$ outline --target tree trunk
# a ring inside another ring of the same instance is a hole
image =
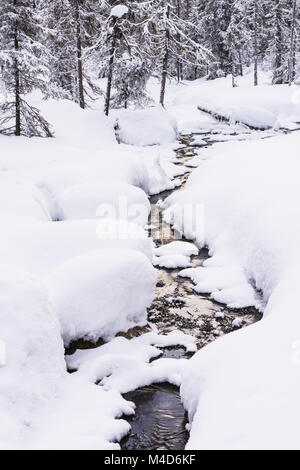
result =
[[[283,84],[283,80],[282,61],[282,23],[281,25],[282,19],[282,12],[281,7],[280,0],[277,0],[276,11],[276,25],[275,48],[275,61],[274,68],[273,81],[272,79],[273,84]]]
[[[112,45],[111,46],[109,64],[108,76],[106,93],[105,108],[105,115],[108,116],[109,114],[110,103],[111,93],[112,84],[113,72],[114,59],[116,46],[117,33],[116,18],[114,18],[113,29]]]
[[[84,91],[83,80],[83,76],[82,53],[82,49],[81,30],[80,13],[78,0],[76,0],[75,5],[76,30],[77,48],[77,66],[78,82],[79,104],[82,109],[86,108],[85,107]]]
[[[177,44],[178,42],[177,48],[177,52],[178,56],[177,61],[177,79],[178,83],[181,81],[182,77],[182,66],[180,58],[181,48],[181,38],[179,32],[177,35]],[[177,15],[179,19],[180,17],[180,12],[181,14],[180,7],[180,0],[177,0]]]
[[[165,52],[163,59],[162,75],[161,84],[160,99],[160,103],[163,107],[164,105],[165,91],[166,87],[166,83],[168,71],[169,50],[170,31],[169,33],[169,30],[168,25],[166,25],[165,40],[166,43]],[[169,5],[167,8],[167,12],[166,16],[168,20],[169,19],[170,9]]]
[[[232,71],[231,69],[232,75],[232,86],[234,89],[237,85],[236,84],[235,77],[236,79],[236,71],[235,60],[233,56],[232,59]]]
[[[294,0],[293,3],[292,21],[291,26],[291,31],[290,48],[289,63],[288,76],[289,86],[291,86],[293,79],[294,81],[295,69],[295,35],[296,15],[296,1],[298,0]]]
[[[243,76],[243,68],[242,57],[240,49],[238,50],[239,66],[239,70],[240,76]]]
[[[20,96],[20,74],[18,61],[18,57],[17,57],[19,49],[18,28],[18,23],[16,19],[15,23],[14,38],[14,47],[16,55],[14,59],[14,68],[15,90],[15,135],[20,137],[21,133],[21,119]],[[17,0],[14,0],[14,5],[17,9]]]
[[[258,16],[257,5],[255,1],[254,10],[254,86],[258,86]]]

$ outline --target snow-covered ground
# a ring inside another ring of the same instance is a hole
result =
[[[226,142],[204,152],[207,159],[189,178],[184,191],[172,195],[166,202],[166,218],[181,228],[183,232],[200,244],[206,243],[210,249],[211,258],[204,263],[204,267],[185,270],[182,275],[192,277],[197,292],[211,293],[212,297],[233,307],[251,305],[261,307],[252,286],[262,292],[265,305],[264,320],[248,328],[223,337],[197,353],[189,362],[182,378],[181,393],[191,421],[191,433],[187,449],[300,448],[300,442],[297,430],[300,414],[298,399],[300,391],[299,368],[299,348],[300,315],[298,301],[298,287],[300,219],[299,206],[300,192],[298,179],[300,131],[292,134],[251,142]],[[299,120],[300,106],[288,98],[296,89],[269,87],[272,100],[267,97],[268,85],[256,91],[257,96],[264,94],[260,103],[290,122]],[[190,218],[185,222],[184,215],[185,207],[200,205],[204,207],[203,227],[196,227],[192,234]],[[225,95],[228,102],[232,96],[243,96],[244,101],[252,99],[253,94],[243,94],[241,88]],[[198,97],[191,86],[184,94]],[[211,102],[221,97],[221,89],[218,97],[209,95]]]
[[[37,95],[31,98],[54,127],[55,139],[0,137],[0,215],[1,219],[0,248],[1,263],[0,280],[1,351],[0,364],[0,448],[120,448],[117,442],[128,432],[129,426],[120,416],[133,413],[134,406],[122,398],[121,393],[158,381],[169,381],[179,386],[190,419],[191,435],[187,448],[300,447],[296,429],[300,414],[297,402],[299,394],[299,314],[297,304],[297,271],[300,259],[298,240],[300,231],[298,211],[299,133],[262,140],[252,133],[250,142],[224,141],[209,149],[201,149],[201,136],[194,166],[199,166],[190,177],[184,191],[179,191],[167,200],[165,217],[198,245],[178,243],[156,251],[144,228],[149,214],[149,195],[176,187],[174,177],[187,171],[186,167],[178,167],[173,150],[177,147],[176,132],[216,131],[222,125],[196,108],[204,102],[217,112],[217,107],[235,110],[242,103],[244,116],[252,116],[259,107],[259,118],[268,116],[272,126],[293,128],[300,119],[299,89],[282,86],[271,87],[265,74],[261,86],[256,89],[250,86],[251,74],[240,79],[239,88],[231,89],[229,79],[169,84],[167,95],[167,112],[158,107],[143,111],[121,110],[106,118],[99,107],[83,111],[75,104],[67,101],[41,101]],[[136,339],[114,338],[117,333],[146,323],[146,310],[153,298],[156,278],[152,264],[154,255],[154,263],[163,266],[189,268],[180,273],[194,280],[196,291],[209,293],[217,300],[233,306],[255,305],[262,308],[253,286],[262,291],[267,306],[264,319],[260,323],[222,338],[199,352],[190,360],[161,359],[149,364],[150,359],[159,355],[158,347],[181,344],[191,351],[195,351],[195,340],[177,331],[165,337],[153,331]],[[78,339],[96,341],[99,337],[111,341],[91,351],[77,353],[68,360],[68,367],[78,372],[67,374],[63,347]],[[208,244],[212,257],[203,268],[191,268],[190,258],[204,242]],[[200,204],[202,225],[194,224],[190,217],[182,218],[182,211],[187,204],[195,212]],[[156,99],[160,91],[155,79],[149,81],[149,91]],[[247,131],[231,116],[231,132],[237,129]]]

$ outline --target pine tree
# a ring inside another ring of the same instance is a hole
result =
[[[232,61],[227,43],[226,42],[226,33],[229,27],[231,19],[233,0],[202,0],[204,5],[203,16],[201,23],[201,27],[205,30],[205,45],[213,54],[215,60],[211,65],[209,77],[211,79],[231,73],[232,69]]]
[[[156,70],[159,71],[161,77],[160,104],[164,105],[167,78],[178,75],[178,63],[182,64],[188,64],[194,66],[201,66],[209,61],[211,57],[209,52],[205,47],[194,40],[191,33],[198,27],[190,21],[178,16],[178,6],[175,0],[171,1],[153,0],[149,2],[151,9],[151,15],[149,15],[147,22],[147,28],[146,41],[149,37],[150,43],[149,48],[156,57]]]
[[[249,0],[246,4],[246,11],[249,34],[251,40],[252,48],[252,52],[254,67],[254,86],[258,86],[258,66],[263,50],[262,46],[263,38],[265,10],[264,7],[264,0]]]
[[[35,89],[40,90],[43,94],[47,94],[49,86],[49,72],[47,64],[48,52],[42,43],[42,38],[45,33],[43,26],[43,12],[44,6],[43,1],[23,0],[2,0],[0,6],[0,68],[2,72],[2,78],[6,92],[6,99],[0,108],[0,132],[7,135],[44,136],[52,136],[49,124],[42,117],[37,109],[33,107],[26,101],[24,96]]]
[[[100,90],[95,83],[85,65],[88,61],[89,57],[89,51],[93,51],[93,47],[99,34],[98,31],[100,23],[100,8],[97,0],[54,0],[49,3],[48,9],[49,25],[51,32],[48,42],[48,47],[51,52],[51,77],[56,86],[57,94],[76,101],[83,110],[86,106],[86,98],[92,99],[94,94],[99,94]]]

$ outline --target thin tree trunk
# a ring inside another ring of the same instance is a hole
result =
[[[115,54],[116,44],[117,34],[116,19],[114,19],[113,32],[112,42],[111,46],[109,64],[108,76],[106,93],[105,108],[105,115],[108,116],[109,114],[110,103],[111,93],[112,84],[113,72],[114,58]]]
[[[254,10],[254,86],[258,86],[258,18],[257,5],[255,1]]]
[[[14,40],[14,48],[16,54],[14,60],[14,67],[15,89],[15,135],[20,137],[21,133],[21,119],[20,96],[20,74],[17,54],[19,50],[18,29],[18,23],[16,19],[15,23]],[[17,0],[14,0],[14,5],[17,9]]]
[[[162,75],[161,85],[160,98],[160,103],[163,107],[164,105],[165,91],[166,87],[166,83],[168,71],[169,50],[169,46],[170,34],[168,26],[166,26],[166,34],[165,32],[166,45],[165,52],[163,60]],[[167,8],[167,19],[169,19],[170,9],[169,5]]]
[[[232,57],[232,71],[231,69],[232,73],[232,86],[234,89],[237,85],[236,84],[235,77],[236,79],[236,70],[234,57]]]
[[[295,69],[294,71],[295,59],[295,34],[296,14],[296,1],[298,0],[294,0],[293,3],[293,8],[292,19],[291,30],[290,49],[289,64],[288,77],[289,81],[289,85],[290,87],[294,78]]]
[[[179,32],[177,35],[177,43],[178,41],[177,50],[178,57],[177,60],[177,79],[178,83],[179,83],[182,77],[182,73],[181,68],[182,70],[182,66],[179,56],[180,58],[181,48],[181,40]],[[177,0],[177,15],[180,19],[180,0]]]
[[[276,17],[276,29],[275,46],[276,50],[275,55],[275,59],[273,79],[273,84],[283,84],[282,57],[282,29],[281,25],[282,17],[282,12],[280,2],[280,0],[277,0]]]
[[[83,110],[85,107],[84,89],[83,82],[83,75],[82,52],[81,28],[79,4],[78,0],[76,0],[75,5],[76,28],[77,50],[77,67],[78,81],[79,103],[80,106]]]
[[[238,50],[239,64],[239,70],[240,76],[243,76],[243,68],[242,57],[240,49]]]

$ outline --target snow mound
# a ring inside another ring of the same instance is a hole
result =
[[[162,107],[154,107],[148,109],[131,111],[125,112],[118,118],[116,126],[116,134],[119,141],[126,144],[137,146],[148,146],[168,144],[174,142],[177,136],[177,125],[173,117],[168,114]]]
[[[1,419],[0,436],[0,448],[13,448],[19,446],[24,433],[28,432],[36,420],[42,408],[57,394],[59,383],[63,378],[65,373],[64,351],[58,322],[49,303],[47,289],[42,283],[30,275],[14,269],[8,266],[2,266],[0,272],[0,308],[1,338],[0,395],[0,415]],[[6,353],[3,357],[5,347]]]
[[[185,366],[187,360],[162,359],[149,363],[150,359],[160,356],[161,352],[157,347],[166,347],[174,345],[181,345],[188,351],[194,352],[197,350],[194,338],[179,331],[175,330],[167,335],[160,335],[153,331],[130,340],[118,337],[106,344],[96,349],[83,351],[78,351],[73,355],[67,357],[68,368],[78,371],[71,374],[87,382],[97,382],[102,389],[121,393],[125,393],[150,384],[167,381],[176,385],[180,385],[181,381],[182,370]]]
[[[47,278],[53,303],[56,309],[61,324],[63,340],[67,346],[71,341],[81,338],[94,341],[100,337],[106,340],[111,338],[120,331],[126,331],[132,327],[146,324],[146,308],[152,303],[156,278],[154,270],[146,256],[136,251],[116,250],[101,250],[88,253],[71,259],[58,267]],[[134,290],[136,295],[132,296]]]
[[[128,8],[127,6],[123,4],[120,4],[115,6],[111,9],[111,13],[110,14],[112,17],[121,18],[128,13]]]
[[[157,257],[158,256],[154,256],[153,261],[153,265],[158,267],[170,269],[183,268],[191,267],[192,265],[188,256],[186,256],[179,254],[168,254],[170,255],[165,255]]]
[[[249,285],[247,278],[239,266],[233,266],[231,267],[201,267],[186,269],[180,272],[178,276],[190,278],[196,285],[194,289],[198,294],[211,294],[211,297],[218,302],[227,304],[231,308],[241,308],[256,305],[255,292],[251,285]]]
[[[2,262],[21,267],[39,277],[46,276],[59,265],[75,257],[97,250],[135,250],[144,254],[148,259],[152,261],[153,251],[152,241],[148,239],[146,231],[136,224],[123,221],[105,219],[101,221],[93,220],[67,221],[63,222],[15,221],[5,225],[0,232],[0,255]]]
[[[224,118],[232,124],[241,123],[256,129],[264,130],[272,128],[276,125],[277,119],[275,114],[265,109],[257,107],[251,106],[233,106],[227,107],[204,102],[198,103],[199,111],[204,111],[208,112],[218,119],[220,118]]]
[[[179,255],[188,256],[197,255],[199,251],[199,249],[193,243],[180,241],[174,241],[170,243],[159,247],[155,249],[155,255],[157,256],[174,255],[172,254]]]
[[[125,219],[143,226],[147,223],[150,209],[150,203],[144,191],[137,187],[124,183],[113,182],[109,183],[100,183],[99,185],[91,184],[82,184],[68,188],[61,196],[59,202],[63,215],[64,220],[77,219],[92,219],[97,217],[102,218],[104,217],[112,219]]]
[[[205,268],[190,270],[189,275],[200,284],[201,290],[223,289],[224,297],[217,300],[225,302],[232,301],[232,290],[247,284],[238,284],[241,272],[263,295],[263,301],[267,304],[263,319],[259,322],[218,339],[198,352],[189,362],[183,372],[181,395],[189,415],[191,431],[187,449],[294,449],[300,447],[298,428],[300,417],[299,403],[300,385],[299,376],[300,350],[297,332],[300,327],[298,302],[300,253],[299,242],[300,227],[299,190],[299,132],[291,135],[251,142],[229,144],[227,152],[216,156],[194,171],[184,190],[171,197],[168,202],[174,221],[180,212],[171,210],[172,205],[182,206],[188,203],[194,205],[200,203],[205,207],[203,223],[205,228],[204,239],[210,250],[211,257]],[[255,181],[255,188],[248,182]]]
[[[32,185],[15,181],[4,177],[0,177],[0,217],[14,217],[37,220],[51,220],[46,201],[41,192],[37,188]]]

